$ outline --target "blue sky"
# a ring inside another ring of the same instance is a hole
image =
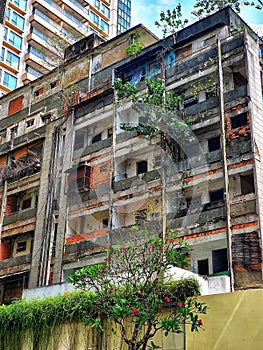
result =
[[[132,4],[132,26],[133,26],[139,23],[143,24],[148,28],[155,34],[161,38],[163,33],[154,25],[155,20],[159,20],[159,14],[161,10],[172,9],[178,4],[178,1],[164,0],[131,0]],[[260,11],[253,8],[250,8],[246,5],[241,12],[241,17],[249,24],[263,24],[263,10]],[[193,8],[194,0],[181,0],[182,7],[184,18],[188,18],[191,22],[195,20],[191,14]]]

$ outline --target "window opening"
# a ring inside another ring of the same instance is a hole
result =
[[[247,113],[243,113],[236,116],[232,117],[231,118],[231,129],[234,129],[242,127],[247,125],[248,123],[247,117]]]
[[[223,249],[214,250],[212,251],[213,269],[213,273],[217,273],[221,272],[228,271],[228,264],[227,253],[227,249],[225,248]]]
[[[201,275],[208,275],[209,273],[209,268],[208,259],[204,259],[202,260],[198,260],[198,274]]]
[[[146,173],[148,170],[147,171],[148,167],[147,161],[140,161],[136,163],[137,169],[137,175],[144,173]]]
[[[212,152],[221,148],[220,136],[218,136],[208,139],[208,151],[211,152]]]
[[[249,174],[247,175],[240,175],[241,193],[242,194],[254,193],[255,191],[254,182],[254,178],[253,174]]]
[[[224,192],[223,189],[218,189],[220,190],[213,191],[209,193],[210,197],[210,202],[214,202],[223,200],[224,196]]]
[[[99,142],[102,140],[102,133],[101,133],[97,134],[97,135],[93,137],[92,142],[92,144]]]

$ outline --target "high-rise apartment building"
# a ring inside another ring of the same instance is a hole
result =
[[[64,0],[60,1],[56,0],[6,0],[0,6],[0,96],[1,96],[37,78],[51,70],[60,63],[63,55],[63,51],[66,46],[93,32],[99,33],[100,36],[106,39],[111,38],[130,28],[131,16],[131,0]]]
[[[222,291],[263,287],[262,271],[263,203],[262,163],[263,145],[262,104],[263,41],[251,30],[239,31],[247,25],[228,7],[211,16],[195,23],[178,32],[175,45],[172,36],[160,41],[143,26],[139,25],[106,42],[93,33],[67,49],[63,65],[38,79],[0,98],[1,113],[0,127],[0,302],[7,302],[14,298],[20,298],[27,293],[39,293],[39,287],[56,290],[77,268],[102,262],[105,256],[101,248],[136,239],[141,232],[137,227],[150,234],[163,237],[172,230],[189,243],[189,267],[192,272],[204,276],[210,285],[222,285]],[[177,109],[169,112],[161,110],[155,105],[153,114],[148,105],[135,104],[111,83],[114,75],[124,84],[133,82],[142,96],[146,91],[147,78],[163,78],[168,93],[181,99]],[[126,51],[134,35],[138,35],[145,48],[136,56],[127,56]],[[150,137],[151,126],[159,126],[159,132]],[[192,121],[187,126],[183,120]],[[124,125],[137,129],[126,129]]]

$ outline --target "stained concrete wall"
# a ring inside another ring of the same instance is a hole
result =
[[[191,333],[188,329],[186,338],[187,340],[187,350],[261,350],[263,339],[263,325],[262,321],[263,307],[263,290],[248,290],[234,293],[228,293],[217,295],[204,296],[199,298],[199,302],[205,302],[208,306],[208,310],[207,315],[203,315],[202,318],[204,325],[204,331],[201,330],[198,334]]]

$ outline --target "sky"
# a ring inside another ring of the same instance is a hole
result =
[[[159,20],[159,15],[161,10],[172,9],[178,4],[178,1],[168,0],[131,0],[132,6],[132,26],[141,23],[144,25],[160,38],[162,38],[162,34],[161,30],[157,28],[154,24],[155,20]],[[244,6],[242,11],[241,11],[240,15],[249,25],[256,24],[263,24],[263,10],[260,11],[254,8],[250,8],[249,6]],[[180,2],[182,6],[183,15],[184,15],[183,19],[188,18],[192,22],[195,20],[191,13],[193,9],[194,0],[181,0]]]

